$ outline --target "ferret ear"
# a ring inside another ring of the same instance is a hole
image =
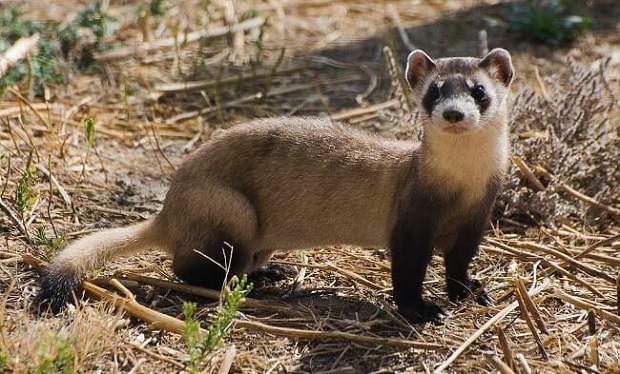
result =
[[[435,62],[422,50],[415,50],[409,54],[407,61],[406,70],[406,79],[410,87],[413,89],[428,75],[430,71],[434,69],[436,66]]]
[[[488,53],[481,61],[479,64],[480,67],[486,69],[489,73],[493,77],[499,81],[505,86],[509,86],[513,79],[514,75],[514,70],[510,54],[505,49],[499,48],[495,48]]]

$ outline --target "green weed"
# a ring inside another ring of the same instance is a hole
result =
[[[233,277],[231,281],[231,289],[227,288],[224,292],[223,302],[220,306],[217,314],[207,330],[204,337],[200,330],[200,324],[194,317],[196,306],[194,303],[184,303],[183,310],[186,325],[184,337],[188,356],[187,364],[190,372],[195,373],[200,371],[207,353],[216,349],[223,338],[230,332],[232,322],[236,314],[245,301],[245,297],[251,290],[253,286],[247,280],[245,275],[240,279]]]
[[[45,245],[49,242],[44,226],[41,225],[34,228],[34,236],[40,244]]]
[[[38,365],[33,371],[38,374],[57,373],[67,373],[67,374],[76,372],[74,365],[75,358],[70,347],[75,346],[75,342],[69,342],[68,338],[57,333],[51,333],[42,341],[37,353],[38,357]]]
[[[586,29],[592,27],[592,19],[586,16],[569,14],[575,6],[575,0],[552,0],[547,2],[543,2],[539,0],[528,0],[523,4],[515,4],[511,6],[511,12],[508,18],[509,27],[529,40],[540,43],[554,45],[566,45],[571,43],[581,36]]]
[[[15,194],[15,202],[17,210],[23,217],[26,211],[34,205],[38,199],[38,195],[34,188],[38,184],[32,168],[32,158],[29,158],[26,167],[17,183]]]
[[[264,40],[265,30],[268,23],[268,19],[266,19],[262,26],[261,25],[257,39],[253,43],[256,51],[253,57],[251,57],[249,62],[252,70],[255,75],[257,69],[263,66],[264,62],[264,57],[265,51],[263,42]],[[249,13],[247,12],[241,17],[240,22],[245,21],[243,20],[251,18],[256,15],[252,12]]]
[[[0,352],[0,372],[4,372],[4,370],[7,366],[8,362],[8,357],[7,353],[3,352]]]
[[[164,15],[166,9],[165,4],[166,0],[152,0],[150,3],[150,13],[154,16],[155,16],[159,17]]]
[[[88,28],[92,30],[96,38],[96,42],[95,45],[97,50],[101,51],[107,49],[107,45],[105,42],[105,38],[112,35],[118,26],[118,23],[116,18],[107,13],[107,9],[104,5],[102,0],[98,0],[94,5],[79,12],[77,21],[80,26]]]
[[[4,76],[0,80],[0,97],[7,88],[19,83],[25,78],[27,78],[28,97],[43,93],[43,86],[50,85],[66,84],[67,80],[66,72],[61,68],[57,56],[53,55],[51,40],[64,40],[58,29],[59,24],[51,22],[43,22],[25,21],[21,19],[22,13],[18,8],[9,8],[4,11],[0,18],[0,54],[4,52],[20,38],[30,36],[37,33],[42,35],[39,41],[37,54],[30,59],[20,62],[15,66]]]
[[[84,123],[85,133],[85,137],[89,146],[90,147],[94,146],[95,138],[95,134],[96,130],[95,126],[95,122],[93,118],[87,118]]]
[[[86,171],[86,165],[89,160],[91,149],[94,149],[95,135],[96,128],[95,124],[95,120],[92,118],[87,118],[84,122],[84,128],[86,141],[88,146],[86,152],[82,166],[83,166],[81,175],[84,179]]]
[[[64,240],[64,235],[60,236],[54,240],[48,237],[45,227],[41,225],[34,228],[34,237],[40,245],[47,247],[45,251],[48,258],[55,253]]]
[[[83,161],[81,177],[84,178],[86,173],[86,165],[89,161],[91,150],[93,150],[98,158],[103,172],[107,181],[107,172],[95,145],[96,125],[96,121],[92,118],[87,118],[84,122],[85,137],[87,144],[87,148],[85,156]]]

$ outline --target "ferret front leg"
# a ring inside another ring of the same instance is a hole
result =
[[[437,324],[447,315],[438,305],[424,301],[422,297],[422,289],[427,267],[430,261],[434,249],[433,232],[430,225],[424,224],[428,219],[419,220],[407,219],[399,219],[392,234],[391,246],[393,295],[400,314],[413,323],[431,322]]]
[[[493,300],[486,292],[479,281],[471,278],[468,273],[468,267],[478,250],[478,247],[481,240],[486,219],[478,219],[461,227],[455,243],[444,255],[444,260],[446,272],[447,289],[450,301],[457,303],[471,296],[481,305],[488,306],[493,304]]]

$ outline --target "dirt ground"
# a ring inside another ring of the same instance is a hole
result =
[[[187,350],[182,336],[91,300],[57,316],[31,314],[29,306],[37,290],[37,260],[47,261],[52,254],[49,243],[41,243],[40,232],[51,242],[64,235],[64,242],[100,229],[140,221],[160,211],[171,175],[184,157],[216,132],[258,117],[282,115],[326,115],[387,137],[416,138],[416,112],[385,54],[388,46],[399,70],[411,48],[423,48],[430,56],[478,55],[482,46],[480,30],[486,30],[488,47],[504,47],[512,53],[517,74],[513,87],[512,141],[515,158],[472,273],[484,282],[498,304],[485,308],[470,301],[455,306],[447,301],[441,258],[433,258],[425,285],[425,297],[440,304],[452,314],[443,325],[411,325],[398,315],[392,301],[388,250],[342,247],[324,248],[277,255],[274,262],[295,266],[296,273],[275,284],[258,284],[231,331],[217,350],[206,355],[202,372],[276,373],[498,372],[502,362],[517,373],[620,373],[620,223],[620,108],[620,4],[612,0],[581,1],[575,11],[593,18],[593,27],[571,46],[551,46],[534,43],[509,30],[507,19],[514,2],[476,0],[389,1],[267,0],[164,1],[164,14],[144,16],[148,1],[124,0],[103,2],[116,27],[97,51],[92,31],[80,30],[80,41],[58,57],[69,78],[66,84],[50,85],[30,96],[23,80],[0,97],[0,316],[0,370],[19,373],[64,371],[153,373],[186,372]],[[153,252],[128,259],[119,259],[91,277],[111,291],[110,277],[122,278],[138,304],[181,320],[183,301],[197,302],[199,319],[205,328],[219,301],[137,280],[136,273],[175,282],[164,254]],[[19,6],[25,20],[72,22],[94,1],[8,1],[0,3],[0,12]],[[30,162],[35,196],[23,214],[18,214],[17,191]],[[89,143],[83,126],[89,117],[96,124],[94,141]],[[87,58],[95,60],[84,68],[76,66]]]

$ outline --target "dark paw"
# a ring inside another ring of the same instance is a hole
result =
[[[297,270],[293,266],[278,264],[267,264],[255,271],[249,276],[249,280],[257,286],[265,285],[286,279],[294,276],[297,274]]]
[[[421,301],[421,302],[405,307],[399,307],[399,313],[411,323],[417,324],[418,323],[424,323],[429,322],[437,325],[442,324],[444,319],[447,317],[447,313],[440,307],[434,304]]]
[[[459,303],[466,299],[473,297],[478,304],[485,306],[490,306],[494,304],[494,300],[488,295],[478,280],[468,280],[463,282],[459,282],[451,280],[448,280],[448,293],[450,301],[455,303]]]

